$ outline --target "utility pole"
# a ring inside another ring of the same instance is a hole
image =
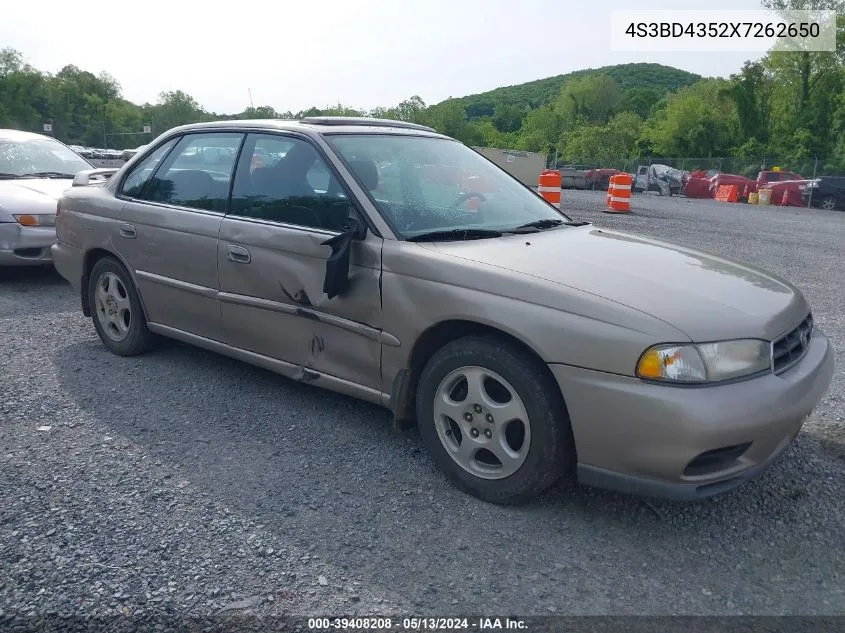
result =
[[[254,110],[254,105],[252,96],[251,92],[251,88],[248,88],[248,91],[250,103],[250,107]]]

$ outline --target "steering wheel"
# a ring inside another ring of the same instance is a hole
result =
[[[470,210],[460,208],[462,204],[469,200],[474,198],[483,202],[488,199],[481,193],[473,191],[468,192],[460,195],[452,204],[448,209],[456,218],[469,224],[476,224],[483,221],[484,214],[480,209]]]
[[[468,192],[460,195],[450,207],[451,210],[457,210],[460,204],[461,204],[472,198],[477,198],[483,202],[487,200],[485,196],[478,192],[472,191]]]

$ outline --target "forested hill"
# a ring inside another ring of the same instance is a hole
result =
[[[427,105],[417,94],[397,104],[365,110],[339,104],[313,107],[300,112],[283,111],[284,104],[265,104],[235,113],[211,112],[183,90],[162,91],[155,103],[136,104],[125,100],[118,78],[68,65],[54,75],[31,67],[19,51],[0,48],[0,127],[39,131],[49,122],[56,137],[68,143],[88,146],[135,147],[174,126],[200,121],[258,118],[295,118],[318,115],[370,116],[422,123],[470,145],[544,152],[566,163],[613,166],[644,157],[737,157],[754,172],[765,157],[785,165],[803,165],[811,157],[820,158],[823,173],[845,172],[845,13],[836,52],[770,52],[761,59],[747,62],[729,78],[708,78],[660,64],[641,63],[582,70]]]
[[[585,69],[511,86],[500,87],[483,93],[446,100],[465,108],[467,116],[472,119],[493,115],[496,106],[507,105],[523,111],[550,104],[560,96],[562,87],[570,80],[584,78],[591,75],[605,75],[611,77],[621,90],[638,89],[647,89],[662,95],[668,92],[676,92],[679,88],[691,85],[702,79],[699,75],[675,68],[655,63],[630,63],[603,67],[598,69]]]

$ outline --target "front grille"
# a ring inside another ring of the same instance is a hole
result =
[[[778,374],[786,370],[800,360],[807,351],[812,336],[813,326],[813,318],[811,313],[794,329],[772,342],[772,365],[774,373]]]

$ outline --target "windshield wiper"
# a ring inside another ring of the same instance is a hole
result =
[[[526,223],[508,231],[510,233],[529,233],[559,226],[583,226],[589,224],[588,222],[578,221],[565,221],[555,218],[544,218],[532,222]]]
[[[60,172],[52,171],[44,171],[42,172],[35,172],[31,173],[23,174],[17,177],[24,178],[62,178],[71,179],[75,177],[75,174],[69,174]]]
[[[495,230],[475,228],[465,228],[461,229],[441,230],[416,235],[406,238],[406,241],[416,242],[423,241],[441,241],[464,240],[479,239],[501,237],[503,233]]]
[[[0,173],[0,179],[14,179],[21,178],[21,176],[17,174],[7,173]]]

